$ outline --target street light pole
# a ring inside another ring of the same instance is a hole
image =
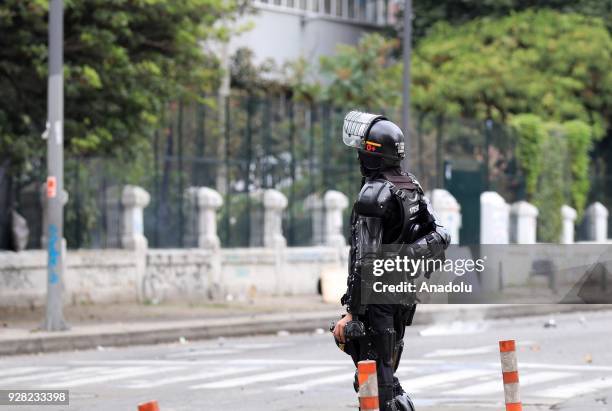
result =
[[[46,316],[43,328],[49,331],[55,331],[64,330],[68,328],[63,316],[63,306],[62,301],[65,249],[63,241],[63,122],[64,119],[63,97],[63,0],[50,0],[49,21],[48,32],[49,38],[48,118],[47,129],[47,164],[48,174],[46,186],[47,212],[47,238],[48,262]]]
[[[409,157],[411,153],[410,120],[410,93],[411,71],[411,55],[412,49],[411,45],[412,29],[412,0],[404,0],[403,31],[403,71],[402,94],[402,129],[404,133],[405,143],[405,150],[406,156],[402,162],[403,170],[409,171],[410,163]]]

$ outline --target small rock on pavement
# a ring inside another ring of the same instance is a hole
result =
[[[556,328],[557,326],[557,324],[554,318],[550,318],[544,325],[544,328]]]

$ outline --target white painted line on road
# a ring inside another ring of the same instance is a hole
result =
[[[334,375],[326,377],[309,380],[305,381],[301,383],[290,384],[275,388],[278,390],[297,391],[301,391],[309,389],[320,385],[331,384],[341,382],[345,382],[347,386],[351,386],[354,380],[354,373],[348,374]]]
[[[490,370],[478,369],[465,369],[467,370],[447,371],[442,371],[425,376],[407,380],[404,384],[410,392],[418,392],[424,389],[428,389],[441,384],[466,380],[483,375],[490,374]],[[462,384],[469,384],[471,381],[466,381]]]
[[[173,377],[162,379],[158,379],[126,384],[126,387],[131,388],[151,388],[184,382],[202,380],[216,378],[224,376],[239,374],[260,370],[262,367],[250,367],[246,368],[237,368],[223,369],[215,371],[198,372],[196,374]]]
[[[408,374],[409,373],[414,372],[420,369],[420,367],[410,366],[406,366],[402,363],[399,367],[395,373],[395,374],[400,375]]]
[[[567,399],[580,395],[586,394],[598,391],[598,390],[612,387],[612,378],[605,378],[600,378],[573,384],[563,385],[534,394],[539,397]]]
[[[132,368],[127,368],[111,370],[110,373],[103,375],[99,375],[89,378],[75,379],[52,384],[45,385],[46,387],[51,389],[56,388],[71,388],[84,385],[119,380],[137,376],[174,371],[183,369],[179,367],[162,367],[158,368],[142,367],[134,367]]]
[[[5,377],[12,376],[20,374],[32,373],[42,371],[51,371],[61,369],[64,367],[16,367],[14,368],[7,368],[0,371],[0,377]]]
[[[482,347],[471,348],[465,349],[439,349],[428,353],[423,356],[426,358],[446,357],[459,356],[465,356],[472,355],[485,354],[494,352],[498,351],[498,346],[484,346]]]
[[[234,354],[242,352],[240,350],[232,349],[211,349],[207,350],[200,350],[188,352],[183,352],[168,354],[165,358],[187,358],[197,356],[202,356],[223,355]]]
[[[319,365],[351,365],[352,363],[349,357],[345,360],[300,360],[278,359],[239,359],[226,361],[219,362],[225,364],[240,365],[244,364],[249,365]]]
[[[230,347],[244,350],[258,350],[287,347],[292,346],[296,344],[282,343],[245,343],[241,344],[235,344]]]
[[[227,388],[248,385],[260,382],[265,382],[300,376],[320,373],[332,371],[340,369],[340,367],[308,367],[292,370],[288,370],[277,372],[273,372],[261,374],[257,374],[245,377],[230,379],[216,382],[197,385],[189,387],[191,389],[204,389]]]
[[[584,365],[572,365],[554,364],[538,363],[520,362],[520,368],[546,369],[568,371],[612,371],[612,366],[606,366]],[[488,363],[488,365],[496,366],[498,367],[500,363]]]
[[[493,352],[497,353],[499,349],[498,345],[488,345],[479,347],[459,349],[438,349],[424,355],[424,358],[449,357],[458,356],[465,356],[483,354],[493,353]],[[530,346],[535,343],[531,341],[524,341],[517,344],[518,347],[526,347]]]
[[[20,376],[9,378],[0,379],[0,386],[5,386],[8,384],[20,383],[26,381],[46,380],[51,379],[58,379],[86,373],[98,371],[101,367],[84,367],[86,368],[65,369],[61,371],[52,372],[46,373],[42,373],[32,374],[24,376]]]
[[[503,396],[504,392],[503,385],[500,381],[499,377],[496,374],[495,380],[478,384],[471,385],[467,387],[450,391],[444,394],[451,395],[457,395],[476,396],[484,394],[491,394],[498,393]],[[531,374],[527,373],[519,377],[521,388],[533,385],[566,378],[576,375],[575,373],[545,371]]]

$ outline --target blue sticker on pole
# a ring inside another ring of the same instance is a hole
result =
[[[59,283],[59,277],[56,271],[56,267],[58,263],[59,254],[58,247],[58,229],[56,225],[50,224],[48,227],[48,232],[49,236],[48,241],[48,260],[49,274],[48,279],[49,283],[53,285]]]

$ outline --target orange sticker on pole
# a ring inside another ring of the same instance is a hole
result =
[[[57,181],[55,176],[49,176],[47,179],[46,188],[47,194],[47,198],[52,198],[56,197],[57,193]]]

